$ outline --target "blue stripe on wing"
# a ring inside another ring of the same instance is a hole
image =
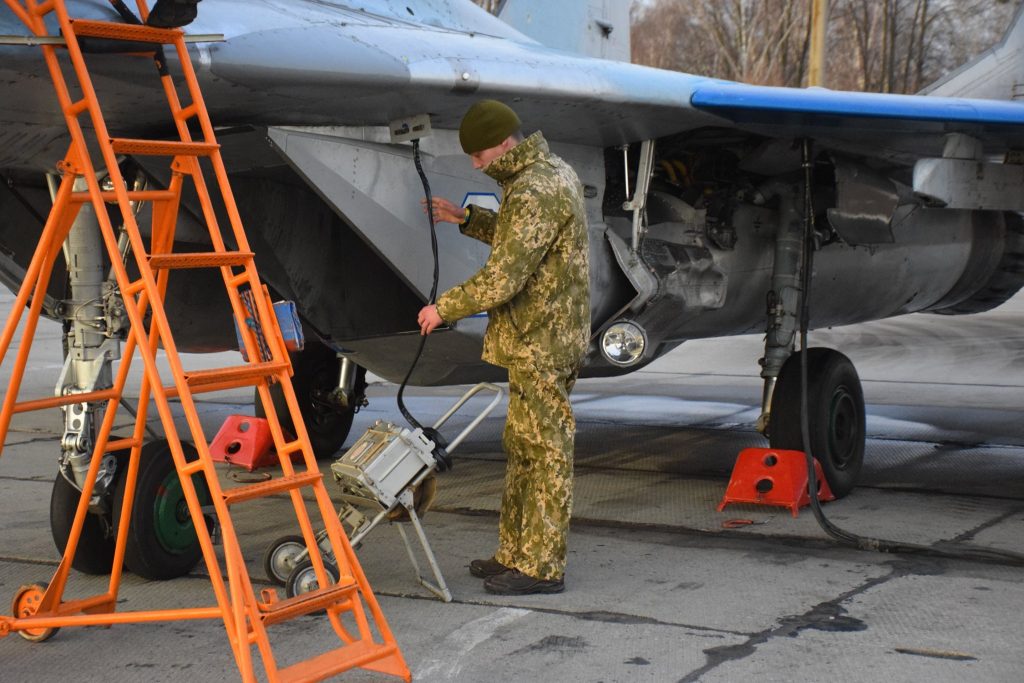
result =
[[[766,113],[815,115],[823,117],[893,119],[988,125],[1024,125],[1024,104],[1006,101],[834,91],[820,88],[802,89],[759,86],[720,82],[708,82],[697,86],[691,98],[692,106],[731,118],[760,118]]]

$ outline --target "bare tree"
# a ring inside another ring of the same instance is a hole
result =
[[[646,4],[635,4],[631,36],[634,62],[754,83],[798,85],[804,76],[809,35],[809,14],[805,5],[784,0],[680,0],[672,3],[662,0]]]
[[[828,33],[827,85],[832,88],[889,92],[914,92],[996,42],[1019,2],[1004,0],[832,0]],[[800,86],[805,81],[810,29],[810,0],[637,0],[633,7],[632,45],[634,62],[698,74],[758,84]]]

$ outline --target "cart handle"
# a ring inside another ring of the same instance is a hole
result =
[[[434,431],[438,429],[450,419],[465,403],[482,390],[494,391],[495,395],[490,404],[453,439],[445,450],[450,454],[464,439],[471,432],[492,412],[504,396],[504,391],[496,385],[489,383],[479,383],[466,392],[433,426]]]

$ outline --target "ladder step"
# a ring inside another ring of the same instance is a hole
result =
[[[214,143],[155,140],[120,138],[112,138],[110,142],[115,153],[121,154],[147,156],[209,156],[220,149],[220,144]]]
[[[178,29],[163,29],[150,27],[145,25],[74,19],[70,21],[75,35],[114,40],[160,44],[171,44],[184,34]]]
[[[251,262],[254,257],[254,252],[233,252],[202,252],[188,253],[154,254],[149,257],[150,266],[154,268],[177,268],[182,269],[227,266],[244,266]]]
[[[320,610],[335,604],[351,600],[351,594],[357,589],[357,585],[352,577],[342,577],[339,582],[326,587],[300,594],[290,598],[270,603],[258,603],[261,621],[267,625],[284,621]]]
[[[142,190],[140,191],[127,191],[128,199],[135,202],[148,201],[168,201],[176,198],[177,194],[169,190]],[[70,201],[76,203],[85,203],[91,201],[91,195],[87,192],[72,192],[70,196]],[[113,191],[102,191],[100,194],[102,200],[106,202],[117,202],[117,194]]]
[[[396,654],[397,644],[379,644],[371,641],[361,640],[324,653],[310,659],[299,662],[279,670],[277,680],[283,683],[302,681],[324,680],[331,676]]]
[[[287,476],[279,477],[259,483],[231,488],[223,491],[224,500],[229,505],[254,499],[266,497],[273,494],[296,489],[314,484],[322,479],[322,472],[316,471]]]
[[[186,380],[190,387],[199,387],[205,385],[228,385],[233,383],[237,386],[245,386],[284,370],[288,369],[289,365],[287,361],[278,362],[268,361],[270,362],[254,363],[238,366],[185,372]],[[176,387],[167,387],[168,393]]]

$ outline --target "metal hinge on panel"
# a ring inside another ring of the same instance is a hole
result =
[[[642,234],[645,230],[645,211],[653,168],[655,149],[655,140],[644,140],[641,144],[640,156],[637,174],[636,188],[631,198],[626,201],[623,205],[624,210],[633,211],[632,232],[632,242],[631,246],[633,253],[637,251]],[[627,195],[628,193],[628,168],[627,170]]]

